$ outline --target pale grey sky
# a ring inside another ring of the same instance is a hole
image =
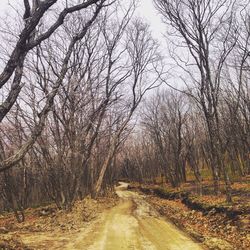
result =
[[[150,24],[152,32],[158,39],[162,39],[162,34],[164,33],[165,29],[165,25],[162,23],[160,15],[155,8],[153,4],[153,0],[141,0],[140,3],[140,4],[137,10],[137,14],[143,18],[144,18],[146,22]]]

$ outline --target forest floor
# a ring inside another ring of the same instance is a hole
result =
[[[225,202],[226,198],[222,188],[222,193],[218,196],[214,196],[209,182],[206,183],[205,194],[201,196],[196,194],[196,191],[192,183],[187,183],[180,188],[176,189],[170,188],[170,185],[153,185],[151,184],[143,185],[136,183],[130,185],[131,190],[136,190],[146,195],[145,199],[150,204],[163,216],[167,217],[176,225],[195,239],[204,244],[210,249],[233,250],[235,249],[242,250],[250,249],[250,186],[249,179],[247,179],[243,182],[236,182],[232,185],[233,197],[233,201],[230,205]]]
[[[116,191],[119,198],[107,198],[96,201],[88,199],[83,202],[79,202],[73,209],[71,213],[56,212],[45,216],[35,216],[34,211],[27,215],[26,222],[18,225],[13,222],[11,218],[5,217],[0,218],[0,224],[2,231],[6,230],[5,234],[2,234],[0,242],[0,249],[65,249],[71,250],[75,249],[98,250],[109,250],[130,249],[139,250],[143,249],[148,250],[199,250],[204,249],[201,245],[193,240],[185,233],[163,217],[145,200],[145,196],[136,192],[127,190],[127,185],[123,183]]]
[[[98,223],[100,217],[102,216],[103,212],[114,207],[118,202],[118,198],[115,194],[110,197],[100,198],[96,200],[90,198],[86,198],[82,201],[79,201],[73,206],[72,211],[68,212],[59,210],[58,211],[54,205],[50,205],[45,207],[31,208],[25,210],[25,223],[17,223],[13,214],[11,213],[0,215],[0,250],[4,249],[8,250],[39,249],[66,249],[64,245],[77,241],[78,236],[87,234],[91,229],[94,224]]]

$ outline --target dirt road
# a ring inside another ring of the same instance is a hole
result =
[[[149,204],[144,201],[142,196],[136,193],[127,190],[127,184],[121,183],[116,192],[121,199],[120,204],[104,214],[100,222],[96,224],[88,234],[67,246],[70,249],[102,250],[117,250],[121,249],[128,250],[179,250],[202,250],[201,246],[190,239],[173,225],[162,218],[155,212]]]
[[[120,199],[120,203],[111,209],[103,213],[101,217],[84,228],[80,229],[78,233],[61,237],[44,235],[33,235],[24,239],[25,243],[29,244],[36,242],[37,246],[35,249],[48,249],[61,249],[72,250],[76,249],[89,250],[170,250],[200,250],[203,248],[194,242],[172,224],[157,214],[154,210],[148,203],[144,201],[143,196],[131,191],[127,191],[127,183],[119,183],[121,184],[116,191]]]

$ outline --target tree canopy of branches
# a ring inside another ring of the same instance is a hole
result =
[[[30,205],[41,202],[54,201],[60,209],[70,209],[76,200],[90,194],[95,197],[104,193],[113,186],[115,180],[117,155],[133,128],[133,116],[143,97],[150,90],[156,87],[159,77],[156,73],[162,70],[161,59],[158,50],[158,44],[153,38],[150,32],[149,26],[140,19],[134,17],[135,2],[131,1],[126,7],[118,1],[103,1],[84,1],[84,3],[65,7],[59,4],[55,12],[56,20],[52,26],[47,28],[45,10],[30,34],[25,39],[25,48],[18,50],[19,40],[14,48],[17,58],[12,59],[12,55],[6,65],[0,79],[7,84],[12,80],[11,75],[7,78],[7,74],[13,67],[13,74],[20,73],[20,81],[10,83],[10,91],[7,87],[2,94],[7,96],[2,108],[10,97],[12,101],[5,113],[1,125],[1,169],[3,181],[1,187],[1,194],[3,205],[16,211],[16,215],[20,220],[24,219],[23,209]],[[58,1],[44,1],[32,11],[28,1],[24,1],[25,5],[24,31],[31,24],[42,8],[49,8]],[[8,62],[17,60],[23,54],[22,70]],[[13,87],[16,92],[13,98]],[[53,14],[48,14],[48,18]]]
[[[49,0],[39,1],[24,0],[17,5],[14,14],[8,17],[16,25],[10,26],[7,20],[0,25],[1,52],[0,95],[0,209],[13,210],[18,220],[23,221],[25,207],[53,201],[59,209],[70,209],[76,200],[90,195],[94,198],[112,190],[117,179],[123,177],[141,182],[149,181],[161,177],[162,182],[168,182],[174,187],[180,187],[192,175],[197,185],[197,192],[204,193],[203,176],[211,176],[213,189],[217,195],[225,187],[228,202],[232,201],[231,184],[235,176],[242,177],[250,173],[250,90],[249,86],[250,30],[249,0],[153,0],[166,28],[165,36],[168,49],[163,51],[151,33],[149,25],[136,16],[137,1],[102,0],[70,1]],[[147,93],[160,85],[160,88],[152,94]]]

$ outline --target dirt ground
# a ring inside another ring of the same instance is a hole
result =
[[[229,219],[223,214],[215,214],[211,213],[207,214],[203,214],[202,212],[191,210],[184,205],[180,200],[165,200],[158,197],[152,196],[147,196],[147,201],[153,206],[164,216],[168,218],[184,230],[197,239],[207,245],[209,249],[240,250],[245,250],[250,249],[250,239],[246,231],[243,226],[239,225],[240,229],[236,226],[234,221]]]
[[[6,235],[14,237],[16,235],[21,242],[30,249],[60,249],[71,250],[75,249],[98,250],[117,250],[121,249],[148,250],[199,250],[203,249],[201,245],[195,242],[171,223],[166,220],[157,213],[145,200],[143,196],[137,193],[127,190],[127,184],[123,183],[117,189],[117,194],[120,198],[118,204],[113,206],[100,213],[94,218],[86,222],[80,227],[75,225],[76,228],[62,230],[35,232],[30,232],[30,230],[15,232],[10,232]],[[67,227],[67,222],[63,227]],[[19,249],[25,249],[20,247]]]
[[[82,236],[78,241],[73,244],[68,245],[68,249],[78,249],[99,250],[104,249],[108,250],[129,249],[139,250],[143,249],[148,250],[185,250],[197,250],[202,249],[200,245],[194,242],[172,224],[163,218],[143,199],[142,195],[126,190],[127,185],[123,183],[117,190],[117,194],[121,199],[119,204],[105,213],[98,224],[93,227],[91,232]]]
[[[250,183],[246,181],[245,183],[235,183],[232,185],[233,191],[233,203],[229,204],[225,202],[225,195],[223,192],[218,197],[212,194],[208,194],[201,196],[195,195],[195,193],[190,193],[192,197],[188,199],[195,203],[187,203],[187,198],[180,197],[180,192],[190,191],[191,185],[186,185],[180,189],[172,189],[168,185],[164,189],[167,195],[164,197],[159,193],[154,190],[160,190],[159,186],[151,184],[145,185],[140,185],[137,183],[130,184],[130,189],[146,194],[145,199],[150,204],[163,216],[167,217],[169,219],[176,225],[210,249],[223,250],[243,250],[250,249],[250,230],[249,197]],[[194,206],[195,204],[201,205],[203,206]],[[229,210],[222,210],[226,208]]]

